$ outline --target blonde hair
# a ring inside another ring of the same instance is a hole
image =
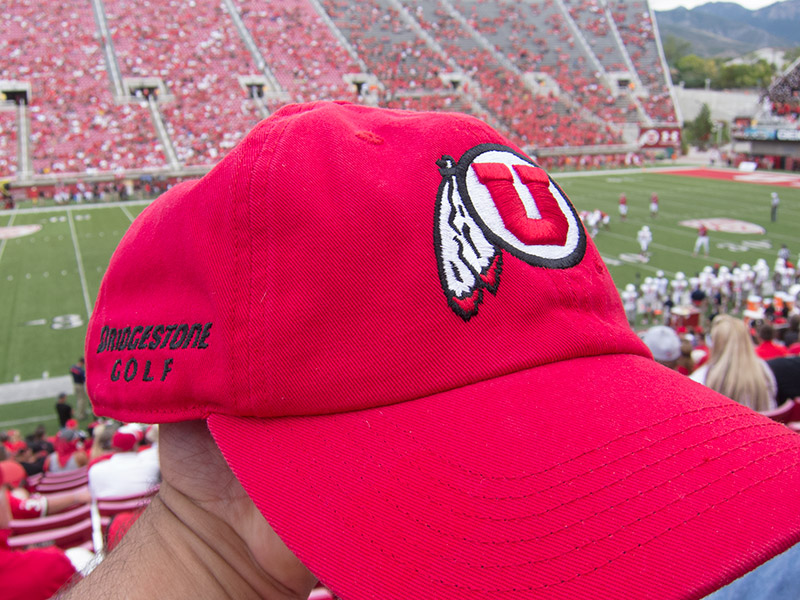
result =
[[[727,315],[720,315],[714,319],[711,328],[711,354],[705,384],[725,396],[756,411],[767,411],[774,407],[769,391],[767,375],[764,366],[755,353],[753,342],[743,321]]]

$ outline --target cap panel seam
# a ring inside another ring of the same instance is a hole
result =
[[[253,215],[256,201],[252,196],[253,183],[257,169],[253,168],[249,175],[246,194],[247,200],[247,221],[248,245],[247,260],[248,274],[245,299],[246,305],[247,331],[251,330],[253,323],[253,307],[252,303],[253,287]],[[265,187],[263,200],[270,199],[266,189],[270,184],[269,173],[277,152],[278,145],[292,118],[289,116],[272,125],[258,149],[254,163],[254,167],[258,165],[268,144],[272,145],[272,151],[268,161],[263,170]],[[247,352],[244,366],[247,384],[247,406],[252,406],[253,373],[252,357],[253,353],[251,345],[259,336],[251,336],[243,342]],[[272,374],[267,366],[262,365],[262,376],[271,393],[273,386]],[[262,335],[269,341],[271,338],[267,319],[262,319],[259,325],[263,325]],[[264,267],[266,271],[269,261],[269,244],[264,242]],[[270,235],[268,227],[264,234]],[[264,293],[268,294],[269,290],[265,288]]]

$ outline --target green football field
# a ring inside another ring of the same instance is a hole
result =
[[[564,174],[554,176],[579,211],[602,210],[611,216],[610,228],[600,230],[595,240],[619,289],[663,269],[669,277],[682,270],[689,278],[708,264],[753,263],[762,256],[773,267],[778,247],[785,242],[795,258],[800,250],[798,231],[800,224],[800,182],[794,187],[757,184],[631,170],[623,172]],[[112,251],[134,218],[145,208],[146,202],[131,202],[122,204],[60,207],[0,213],[0,232],[9,227],[36,226],[36,232],[0,240],[0,384],[68,375],[68,369],[82,353],[87,320]],[[54,429],[53,399],[3,405],[0,397],[0,430],[16,423],[26,433],[40,421]],[[697,230],[679,224],[687,219],[733,219],[764,227],[766,234],[710,231],[710,257],[691,256]],[[653,233],[649,262],[640,262],[636,233],[643,224],[648,224]],[[769,200],[771,191],[778,191],[781,199],[777,223],[770,223]],[[623,191],[627,196],[629,209],[627,221],[621,222],[618,213],[618,198]],[[649,197],[655,191],[660,198],[660,211],[656,220],[649,216]],[[431,200],[431,219],[435,200]]]

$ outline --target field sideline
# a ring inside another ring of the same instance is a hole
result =
[[[671,174],[674,168],[667,169],[566,173],[553,175],[579,211],[601,210],[612,217],[609,229],[601,229],[595,239],[619,290],[662,269],[669,277],[682,270],[689,278],[708,264],[731,265],[765,259],[772,268],[779,246],[786,243],[795,259],[800,251],[797,232],[800,224],[800,177],[779,183],[777,179],[747,183],[726,179]],[[82,354],[86,325],[110,256],[132,221],[147,205],[146,200],[121,203],[24,209],[0,213],[0,342],[0,384],[67,375],[70,365]],[[765,234],[710,231],[711,249],[709,258],[691,256],[696,230],[679,224],[688,219],[735,219],[763,227]],[[17,424],[26,433],[40,421],[54,427],[53,398],[21,403],[0,404],[0,430]],[[648,224],[654,234],[648,263],[640,262],[636,233],[643,224]],[[770,223],[769,197],[776,190],[781,198],[777,223]],[[621,222],[618,213],[619,194],[626,193],[629,207],[627,222]],[[654,220],[649,215],[649,197],[654,191],[660,198],[660,212]],[[26,234],[8,238],[10,231]],[[431,197],[431,219],[436,200]]]

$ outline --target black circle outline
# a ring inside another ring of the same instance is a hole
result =
[[[485,143],[472,148],[462,155],[455,167],[458,190],[460,195],[472,217],[481,229],[487,239],[517,258],[533,266],[556,269],[563,269],[572,267],[580,263],[585,254],[587,243],[585,231],[574,207],[568,197],[553,179],[548,176],[549,181],[555,186],[564,199],[571,212],[578,230],[578,241],[574,250],[567,256],[555,259],[550,259],[523,252],[508,243],[489,228],[480,217],[472,202],[467,190],[466,177],[469,167],[476,158],[487,151],[501,151],[511,153],[525,162],[535,167],[540,168],[533,160],[521,153],[505,145],[490,143]]]

